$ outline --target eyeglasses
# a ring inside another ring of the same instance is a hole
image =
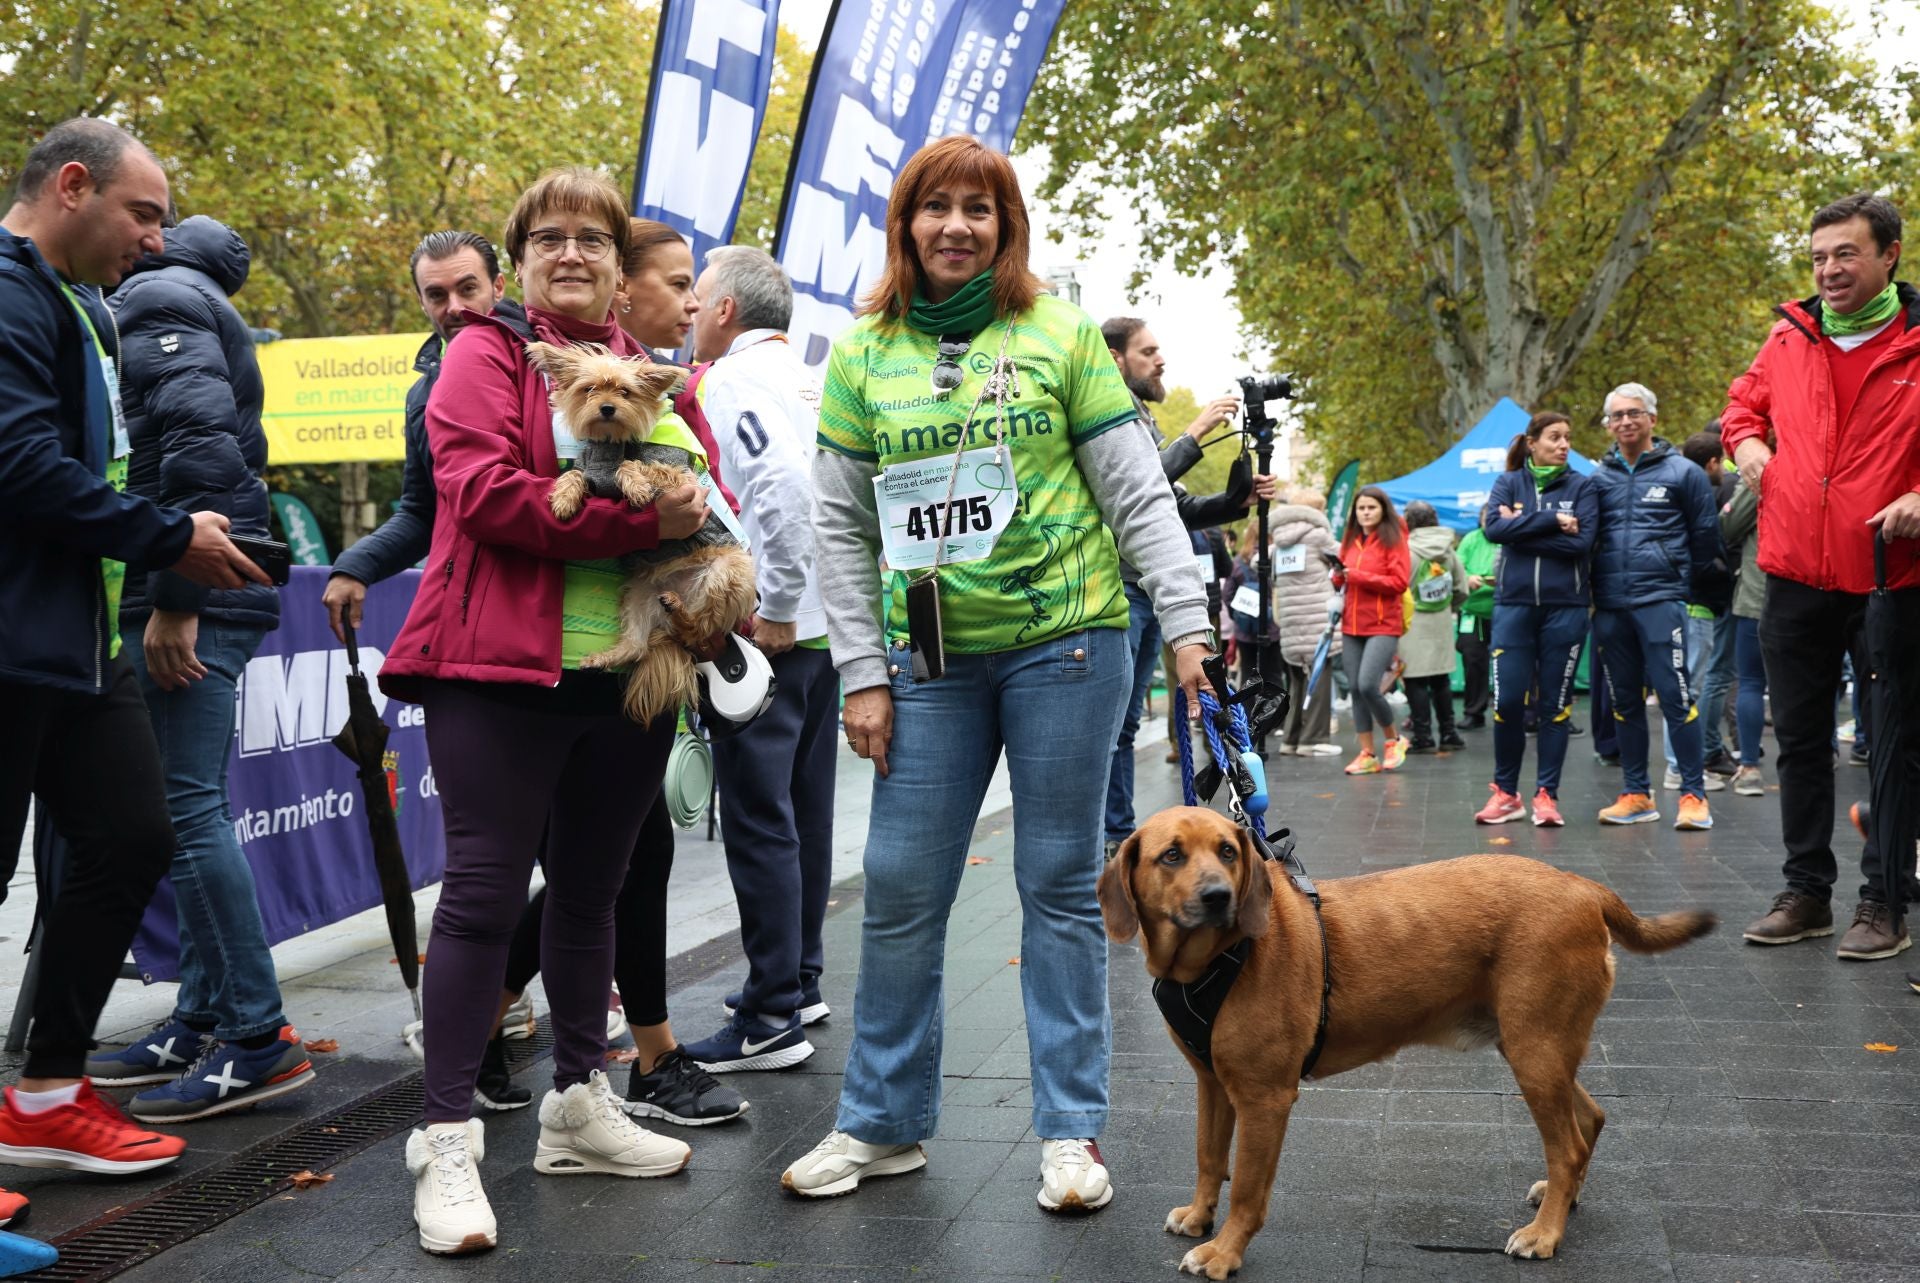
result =
[[[604,258],[614,243],[614,238],[605,232],[589,231],[570,236],[555,230],[540,230],[530,234],[527,240],[542,258],[553,259],[560,256],[569,242],[575,245],[583,259],[594,261]]]
[[[1602,414],[1602,423],[1611,424],[1629,421],[1636,422],[1652,418],[1650,412],[1644,409],[1628,409],[1609,412]]]
[[[970,337],[946,335],[938,339],[938,359],[932,368],[930,378],[932,391],[937,396],[943,397],[960,386],[964,378],[964,373],[959,364],[959,358],[966,354],[970,345]]]

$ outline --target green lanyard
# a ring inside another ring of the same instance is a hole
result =
[[[94,346],[108,396],[108,413],[105,480],[117,491],[125,492],[128,476],[128,461],[121,449],[122,441],[117,372],[106,352],[92,319],[71,288],[62,280],[60,286],[82,322]],[[118,625],[119,608],[123,593],[126,569],[124,563],[102,558],[101,565],[109,657],[117,657],[122,647]]]

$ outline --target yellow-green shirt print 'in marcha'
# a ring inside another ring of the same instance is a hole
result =
[[[1133,403],[1095,322],[1074,305],[1045,294],[1016,319],[1008,353],[1018,374],[1018,395],[1010,398],[1003,424],[990,400],[980,405],[967,446],[991,446],[993,431],[1005,431],[1020,498],[1014,517],[987,558],[939,568],[943,633],[947,648],[957,653],[996,654],[1088,628],[1127,628],[1129,609],[1121,586],[1118,551],[1076,461],[1075,447],[1137,418]],[[966,429],[967,417],[1001,348],[1007,322],[999,319],[978,334],[961,362],[964,382],[943,398],[932,391],[930,380],[938,339],[874,313],[860,319],[834,343],[825,376],[817,437],[819,446],[884,469],[891,464],[953,455]],[[895,586],[886,623],[890,638],[906,635],[905,593]]]

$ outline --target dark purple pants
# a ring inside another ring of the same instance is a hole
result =
[[[609,679],[605,704],[582,702],[577,690],[490,692],[467,683],[434,682],[423,693],[430,753],[446,831],[446,870],[432,931],[424,980],[427,1055],[425,1119],[430,1123],[468,1119],[480,1060],[491,1033],[514,929],[523,906],[543,829],[548,830],[541,966],[554,1034],[554,1084],[559,1090],[584,1080],[604,1063],[607,996],[614,972],[614,909],[643,820],[658,793],[675,725],[668,717],[643,728],[619,713],[617,689]],[[601,674],[569,675],[587,687]]]

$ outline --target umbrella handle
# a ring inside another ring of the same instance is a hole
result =
[[[350,670],[355,675],[359,674],[360,663],[356,632],[353,626],[343,611],[341,620],[342,630],[348,654]]]

